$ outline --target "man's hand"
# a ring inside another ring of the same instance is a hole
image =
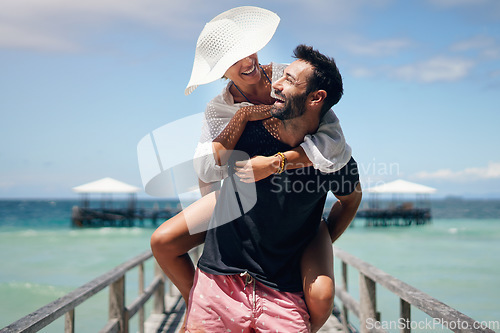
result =
[[[279,169],[280,161],[279,157],[273,156],[266,157],[264,156],[255,156],[249,160],[237,161],[235,164],[236,175],[240,178],[242,182],[249,183],[256,182],[269,176],[275,173]]]

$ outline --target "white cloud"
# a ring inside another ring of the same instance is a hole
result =
[[[273,2],[278,2],[282,4],[279,9],[279,13],[283,20],[288,20],[292,19],[297,22],[298,27],[303,30],[303,26],[304,18],[315,20],[312,22],[320,22],[323,24],[331,23],[336,24],[348,24],[358,22],[361,13],[385,8],[396,0],[351,0],[347,1],[343,0],[311,0],[307,1],[299,0],[276,0]],[[262,1],[258,6],[271,9],[269,4],[270,2]]]
[[[451,46],[452,51],[466,51],[476,49],[482,49],[486,47],[489,47],[495,44],[495,40],[493,38],[486,36],[476,36],[456,43]]]
[[[364,78],[368,77],[372,77],[375,75],[375,71],[372,68],[357,67],[350,70],[352,76],[353,75],[355,77]]]
[[[433,5],[440,7],[447,7],[445,8],[462,6],[484,4],[490,2],[489,0],[429,0],[427,1]]]
[[[0,47],[29,48],[40,50],[73,51],[79,48],[79,44],[88,39],[89,34],[102,34],[116,23],[138,24],[144,27],[152,27],[164,34],[179,39],[186,37],[192,41],[193,35],[197,35],[209,17],[235,6],[234,1],[228,0],[219,0],[215,2],[200,0],[90,0],[82,1],[60,0],[2,0],[0,4]],[[309,2],[298,0],[278,0],[274,2],[259,0],[251,4],[273,10],[279,13],[283,21],[291,22],[302,31],[302,25],[296,23],[313,18],[322,24],[345,24],[358,21],[360,13],[374,9],[383,8],[395,0],[353,0],[349,1],[337,0],[313,0]]]
[[[358,77],[379,77],[388,76],[394,79],[427,83],[440,82],[450,82],[457,81],[466,77],[475,65],[474,61],[463,58],[439,56],[427,60],[411,64],[400,66],[387,66],[369,67],[357,66],[351,69],[351,75]]]
[[[418,81],[428,83],[442,81],[456,81],[466,77],[475,64],[473,61],[467,59],[439,56],[422,62],[399,67],[392,70],[392,73],[394,77],[411,81]]]
[[[371,41],[364,40],[358,37],[353,37],[345,39],[341,42],[345,48],[352,54],[364,56],[385,56],[397,54],[398,52],[411,46],[412,44],[411,40],[398,38],[392,39],[387,39]]]
[[[46,33],[37,29],[19,26],[4,24],[0,24],[0,47],[5,46],[17,48],[21,48],[40,49],[58,51],[75,51],[79,49],[78,45],[68,39],[62,38],[55,35]]]
[[[485,167],[472,167],[457,171],[454,171],[450,169],[443,169],[431,172],[423,171],[418,173],[414,175],[414,178],[419,179],[425,179],[444,180],[464,182],[470,181],[474,181],[482,179],[500,179],[500,162],[491,162]]]
[[[185,1],[145,0],[132,0],[128,1],[114,0],[90,0],[82,1],[48,0],[41,1],[33,0],[0,1],[0,47],[21,48],[56,51],[74,51],[78,49],[81,37],[92,33],[98,34],[118,22],[123,22],[139,24],[143,26],[159,28],[166,34],[182,37],[183,32],[200,28],[195,24],[196,18],[209,5],[199,0],[190,1],[190,5]]]
[[[466,51],[478,52],[482,57],[490,59],[495,59],[500,57],[500,46],[495,39],[489,36],[480,35],[456,43],[451,46],[450,49],[455,52],[468,52]]]
[[[490,77],[492,78],[496,78],[500,77],[500,70],[495,70],[490,72]]]
[[[430,5],[438,9],[445,10],[456,10],[461,16],[484,22],[492,19],[495,23],[500,17],[500,2],[497,0],[426,0]]]

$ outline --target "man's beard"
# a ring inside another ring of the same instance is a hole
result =
[[[300,95],[296,95],[289,98],[285,98],[285,103],[283,107],[279,108],[273,107],[271,111],[272,116],[278,119],[283,120],[288,120],[293,119],[299,117],[303,115],[305,111],[305,103],[307,99],[307,94],[305,93]],[[285,97],[281,94],[276,93],[276,95],[282,98]]]

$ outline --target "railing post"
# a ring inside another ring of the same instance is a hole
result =
[[[411,319],[411,306],[409,303],[402,299],[400,299],[400,317],[403,321],[406,324],[401,327],[400,332],[403,333],[410,333],[411,331],[411,327],[410,323]]]
[[[138,288],[139,292],[139,296],[142,296],[144,293],[144,284],[145,286],[144,277],[144,262],[141,262],[138,269],[139,274],[138,281],[139,279],[139,284]],[[138,322],[139,328],[139,333],[144,333],[144,329],[145,317],[144,307],[142,306],[139,311],[139,324]]]
[[[156,314],[160,314],[165,312],[165,276],[161,268],[155,260],[155,264],[154,271],[155,277],[160,276],[162,280],[162,281],[158,287],[154,294],[154,297],[152,313]]]
[[[365,333],[369,332],[368,327],[373,325],[369,325],[371,320],[372,324],[377,320],[378,320],[377,316],[376,305],[376,286],[375,282],[363,274],[361,272],[359,275],[359,282],[360,304],[360,329],[361,333]]]
[[[65,313],[65,321],[64,319],[65,324],[65,328],[64,332],[67,333],[74,333],[74,317],[75,311],[76,310],[72,309]]]
[[[113,283],[109,287],[109,319],[117,319],[119,323],[120,328],[120,332],[128,333],[128,320],[126,323],[125,312],[125,276],[123,275],[122,277]]]
[[[349,327],[348,329],[349,322],[348,309],[344,303],[342,305],[341,318],[344,332],[349,332]],[[347,264],[343,261],[341,261],[342,265],[341,267],[342,277],[342,282],[343,288],[347,293],[348,289]]]

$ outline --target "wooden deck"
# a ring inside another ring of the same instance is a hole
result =
[[[176,289],[171,289],[172,283],[167,280],[157,264],[153,264],[154,270],[151,281],[145,286],[145,262],[152,259],[152,254],[149,250],[116,267],[69,293],[14,322],[0,330],[0,333],[31,333],[40,331],[59,318],[64,318],[64,333],[75,333],[75,308],[96,294],[105,290],[109,291],[108,314],[108,321],[99,333],[126,333],[130,331],[129,324],[131,318],[138,315],[140,333],[149,333],[178,332],[185,313],[185,306]],[[380,324],[381,315],[377,308],[377,301],[376,285],[380,285],[399,298],[399,302],[395,302],[394,307],[399,306],[400,319],[406,322],[411,322],[411,308],[416,308],[425,313],[433,320],[451,324],[449,329],[457,333],[474,332],[495,333],[490,328],[396,278],[336,247],[334,251],[335,258],[341,261],[341,282],[336,288],[336,300],[341,301],[341,312],[335,309],[334,313],[319,332],[359,332],[363,333],[374,332],[386,333],[385,329],[363,325],[355,329],[349,324],[351,315],[358,318],[360,323],[368,323],[368,319]],[[132,301],[125,303],[126,285],[125,275],[136,268],[138,272],[138,295],[132,296]],[[359,297],[354,298],[348,291],[347,276],[347,266],[356,269],[359,275]],[[145,322],[145,305],[150,300],[153,304],[149,317]],[[407,326],[400,331],[406,333],[411,332],[411,327]],[[345,318],[345,328],[338,318]]]
[[[162,314],[152,314],[145,323],[145,333],[177,333],[183,321],[186,308],[182,297],[178,295],[174,295],[174,296],[167,294],[165,298],[165,305],[166,311]],[[342,325],[337,317],[333,313],[325,324],[318,332],[321,333],[329,333],[344,332]]]
[[[144,331],[146,333],[177,333],[183,321],[186,307],[184,301],[180,295],[172,296],[167,294],[165,298],[165,312],[161,314],[151,314],[147,321],[145,322]]]

